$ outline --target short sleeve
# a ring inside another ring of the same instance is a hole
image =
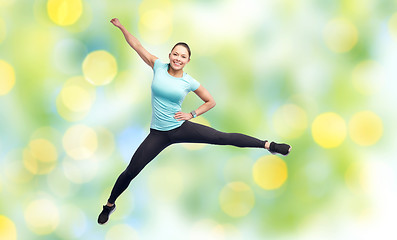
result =
[[[187,78],[189,79],[190,87],[190,91],[194,91],[198,89],[200,85],[200,83],[196,80],[190,76]]]
[[[165,64],[161,62],[161,61],[158,57],[154,63],[153,70],[155,72],[160,68],[164,66]]]

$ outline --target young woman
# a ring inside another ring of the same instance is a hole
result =
[[[278,153],[283,155],[287,155],[291,149],[290,145],[264,141],[243,134],[235,133],[225,133],[206,126],[188,121],[206,112],[215,106],[215,102],[212,96],[202,85],[189,75],[182,70],[190,60],[191,52],[189,46],[185,43],[180,42],[173,47],[169,56],[170,63],[163,63],[156,57],[148,52],[134,36],[129,33],[116,17],[110,21],[122,31],[127,42],[138,54],[154,71],[154,76],[151,87],[152,93],[152,118],[151,122],[150,133],[137,149],[125,171],[119,176],[112,190],[109,198],[98,218],[98,223],[103,224],[107,222],[110,214],[116,209],[115,201],[142,169],[164,149],[168,146],[175,143],[204,143],[220,145],[231,145],[239,147],[263,148],[268,150],[272,153]],[[181,106],[186,94],[192,91],[205,102],[197,109],[189,113],[181,112]]]

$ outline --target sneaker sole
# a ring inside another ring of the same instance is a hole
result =
[[[97,224],[104,225],[109,221],[109,219],[111,214],[116,210],[116,205],[115,208],[112,210],[110,212],[108,216],[108,220],[106,222],[102,223],[97,222],[99,223]]]

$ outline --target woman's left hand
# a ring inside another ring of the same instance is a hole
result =
[[[174,115],[174,117],[177,121],[188,120],[192,119],[193,118],[191,114],[190,113],[178,112]]]

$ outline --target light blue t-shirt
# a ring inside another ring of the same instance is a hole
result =
[[[162,131],[167,131],[181,126],[184,121],[177,121],[174,117],[175,113],[181,110],[182,103],[186,95],[191,91],[195,91],[200,85],[200,83],[186,73],[183,73],[183,77],[177,78],[170,75],[167,71],[169,64],[163,63],[158,58],[155,62],[153,67],[154,75],[151,87],[152,93],[151,99],[152,103],[152,115],[151,128]]]

